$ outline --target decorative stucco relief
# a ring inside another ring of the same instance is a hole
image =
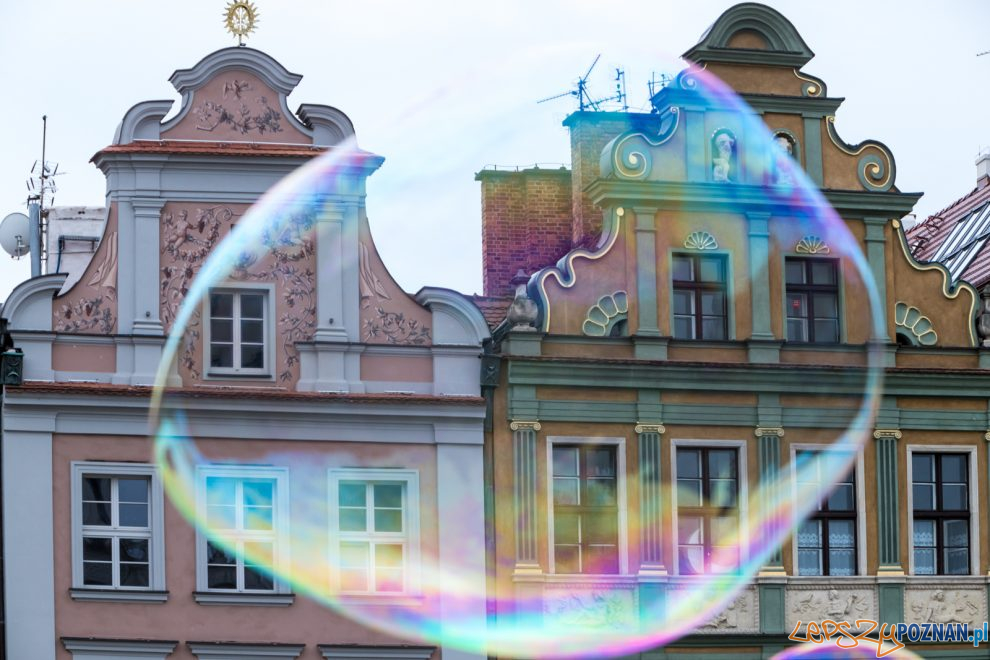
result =
[[[113,208],[101,243],[82,277],[69,291],[53,301],[53,329],[57,332],[110,335],[116,331],[117,323],[117,261],[118,247],[116,209]]]
[[[905,595],[906,604],[905,613],[906,623],[956,623],[967,624],[971,627],[981,626],[987,617],[987,605],[985,591],[982,587],[976,585],[970,589],[919,589],[909,588]]]
[[[935,345],[938,340],[938,336],[930,319],[922,314],[919,309],[898,300],[895,306],[895,325],[913,338],[914,343],[927,346]]]
[[[584,334],[590,336],[607,336],[619,322],[627,318],[628,308],[628,297],[626,291],[617,291],[614,293],[603,296],[589,309],[582,327]]]
[[[311,339],[316,325],[316,309],[315,244],[312,233],[315,216],[310,213],[294,215],[282,226],[262,232],[257,252],[241,254],[227,278],[232,281],[251,282],[271,282],[276,284],[276,332],[279,357],[276,362],[276,379],[282,383],[294,380],[299,360],[296,342]],[[199,269],[207,257],[229,230],[234,219],[239,213],[229,206],[220,205],[206,208],[181,208],[168,205],[162,215],[161,318],[166,329],[170,329],[180,305],[185,298]],[[195,381],[202,377],[202,311],[197,309],[186,328],[179,363],[180,371]]]
[[[194,107],[193,112],[198,119],[197,130],[211,132],[221,126],[225,126],[245,135],[255,131],[260,134],[281,132],[281,113],[270,105],[267,97],[263,94],[253,94],[254,87],[250,81],[234,78],[222,81],[222,101],[206,100]]]
[[[685,249],[700,250],[714,250],[718,248],[717,242],[714,236],[710,233],[706,231],[695,231],[688,235],[684,242]]]
[[[544,617],[557,625],[570,626],[611,631],[626,629],[634,629],[638,624],[637,605],[634,590],[617,588],[615,586],[585,587],[567,584],[566,588],[555,588],[548,586],[544,593]]]
[[[396,300],[389,294],[386,282],[391,283],[391,278],[376,272],[379,268],[384,268],[377,259],[377,253],[373,256],[364,240],[359,242],[359,289],[361,312],[361,337],[363,341],[373,343],[427,345],[431,343],[431,334],[430,329],[421,318],[416,318],[409,312],[413,309],[403,295],[395,295]]]
[[[759,616],[758,597],[756,591],[751,588],[747,588],[707,622],[697,629],[697,634],[711,634],[759,632]],[[677,602],[680,589],[674,588],[667,592],[668,609],[670,603]]]
[[[813,255],[822,254],[829,254],[831,250],[829,246],[820,237],[813,235],[808,235],[799,240],[795,247],[795,252],[802,254],[809,254]]]
[[[870,588],[857,588],[839,587],[832,585],[824,585],[798,588],[790,587],[786,595],[787,603],[786,620],[788,629],[793,629],[800,622],[832,620],[853,622],[859,619],[876,619],[876,614],[874,589]]]

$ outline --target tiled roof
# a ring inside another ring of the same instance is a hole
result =
[[[990,195],[990,184],[982,183],[966,195],[907,231],[907,239],[915,258],[922,262],[940,262],[949,270],[954,284],[962,279],[978,288],[990,282]]]
[[[215,386],[198,388],[170,388],[167,395],[191,398],[217,398],[258,400],[275,399],[281,400],[368,403],[419,404],[439,403],[465,405],[484,405],[483,397],[465,396],[441,396],[395,393],[380,393],[368,394],[325,392],[298,392],[272,388],[248,388]],[[5,386],[5,392],[15,395],[19,393],[98,395],[133,397],[150,397],[153,389],[149,386],[133,386],[104,383],[58,382],[29,381],[17,386]]]
[[[486,321],[490,328],[495,328],[505,319],[507,311],[513,300],[513,297],[498,297],[474,295],[470,297],[474,303],[481,311]]]
[[[137,140],[128,144],[107,146],[92,157],[91,161],[104,154],[130,153],[184,155],[266,156],[281,157],[311,157],[327,151],[327,147],[303,145],[236,142],[161,140]]]

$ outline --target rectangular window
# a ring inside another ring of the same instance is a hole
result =
[[[591,445],[561,445],[552,446],[553,535],[555,572],[560,573],[615,574],[619,572],[617,462],[617,448],[613,446]]]
[[[801,468],[800,477],[808,480],[798,484],[800,491],[818,493],[817,510],[799,526],[797,535],[798,555],[798,574],[804,576],[851,576],[857,574],[856,491],[853,467],[838,480],[833,487],[817,451],[799,451],[796,455],[797,463]]]
[[[727,310],[726,291],[727,275],[726,260],[723,256],[711,255],[676,254],[672,256],[673,308],[673,336],[678,339],[692,339],[723,340],[727,338]]]
[[[822,258],[786,258],[785,263],[787,322],[787,340],[794,342],[825,343],[839,343],[838,279],[838,260]]]
[[[914,572],[918,575],[965,575],[970,573],[970,530],[969,455],[960,453],[912,453],[913,544]]]
[[[418,474],[408,470],[372,470],[351,469],[330,472],[332,518],[331,541],[337,591],[347,594],[407,594],[415,592],[417,583],[416,569],[418,552]]]
[[[73,587],[79,589],[164,590],[162,509],[163,500],[156,468],[149,465],[108,463],[72,463],[73,523]]]
[[[677,489],[677,532],[678,564],[680,574],[733,573],[739,569],[739,509],[738,454],[735,449],[700,447],[678,447],[676,451]]]
[[[210,373],[219,374],[261,375],[268,374],[268,355],[269,333],[267,317],[268,307],[268,292],[261,290],[212,290],[209,296],[209,316],[207,357]]]
[[[205,522],[205,530],[199,534],[200,551],[198,569],[200,591],[272,593],[282,590],[272,574],[275,566],[283,561],[280,528],[284,524],[285,510],[285,472],[267,469],[206,467],[200,470],[198,506]]]

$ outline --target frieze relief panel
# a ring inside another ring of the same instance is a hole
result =
[[[810,621],[821,622],[827,620],[854,622],[859,619],[877,620],[878,616],[876,592],[873,584],[850,585],[831,581],[826,584],[814,585],[790,585],[786,593],[786,611],[785,618],[787,629],[792,631],[800,621],[805,625]]]
[[[635,586],[599,585],[546,585],[544,591],[544,619],[556,625],[580,627],[586,629],[599,629],[609,632],[626,629],[635,630],[638,626],[638,609]]]
[[[759,601],[757,592],[754,587],[748,587],[741,592],[724,608],[696,630],[696,634],[725,634],[759,632]],[[668,590],[666,597],[668,604],[677,601],[679,588],[673,587]]]
[[[982,626],[987,619],[987,602],[985,584],[974,583],[963,586],[942,588],[929,585],[923,587],[908,585],[905,590],[905,603],[904,614],[906,623],[968,624],[971,628]]]

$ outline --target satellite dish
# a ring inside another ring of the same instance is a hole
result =
[[[0,223],[0,246],[14,258],[19,258],[29,253],[30,249],[30,221],[27,215],[20,213],[10,213]]]

